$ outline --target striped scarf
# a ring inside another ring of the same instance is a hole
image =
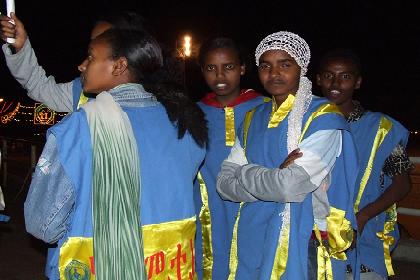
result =
[[[95,101],[86,104],[82,107],[86,112],[89,125],[93,150],[93,179],[92,186],[93,232],[94,255],[96,279],[101,280],[139,280],[146,279],[144,260],[143,242],[140,218],[140,198],[141,190],[139,156],[137,145],[130,122],[127,115],[113,99],[121,99],[121,93],[115,98],[113,91],[119,93],[124,92],[124,87],[129,90],[129,100],[141,85],[124,85],[113,89],[110,93],[104,92],[98,95]],[[148,100],[153,99],[152,95],[148,93]]]

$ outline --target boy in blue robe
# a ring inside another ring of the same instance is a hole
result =
[[[222,200],[216,190],[216,179],[220,169],[222,161],[227,157],[235,141],[235,137],[247,111],[252,109],[263,102],[264,97],[252,89],[241,89],[241,78],[246,72],[244,55],[237,44],[231,38],[221,37],[214,37],[203,43],[200,49],[199,60],[204,78],[207,84],[212,91],[204,96],[198,104],[205,114],[209,131],[209,140],[206,150],[206,156],[200,171],[194,190],[197,218],[196,256],[197,262],[197,272],[199,279],[226,279],[228,275],[228,267],[232,234],[235,217],[239,207],[239,203]]]
[[[380,112],[373,112],[365,110],[358,101],[353,99],[354,91],[360,88],[362,80],[360,60],[356,54],[350,50],[344,49],[337,49],[329,52],[321,59],[317,76],[317,83],[320,87],[323,95],[336,104],[347,119],[357,148],[360,164],[360,168],[357,176],[354,205],[358,227],[358,236],[356,249],[351,250],[348,255],[355,277],[360,271],[360,279],[386,279],[394,274],[392,266],[390,253],[396,245],[399,238],[395,203],[402,199],[410,191],[409,171],[413,166],[409,159],[405,149],[409,134],[407,130],[398,122],[392,118]]]

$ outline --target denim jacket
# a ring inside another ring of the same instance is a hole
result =
[[[48,243],[55,243],[66,233],[70,223],[70,215],[75,202],[75,194],[74,189],[59,160],[56,138],[53,134],[49,134],[45,146],[35,169],[29,191],[24,206],[24,210],[25,222],[27,231],[36,237]]]

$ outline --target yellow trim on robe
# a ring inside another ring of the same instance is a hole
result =
[[[388,218],[389,216],[389,220],[385,222],[384,226],[384,230],[381,232],[376,233],[377,237],[381,239],[383,242],[384,254],[384,258],[388,276],[392,276],[395,275],[392,265],[392,261],[390,253],[390,246],[394,245],[395,240],[393,236],[389,235],[388,234],[394,230],[394,227],[397,221],[397,216],[396,205],[395,203],[386,211]]]
[[[281,236],[279,239],[278,245],[277,247],[273,265],[272,274],[271,272],[270,280],[278,280],[282,276],[286,269],[288,257],[289,242],[290,228],[290,223],[286,226],[284,226],[282,233],[281,231]],[[290,211],[289,212],[291,215]]]
[[[315,223],[314,228],[315,235],[319,243],[319,245],[317,249],[317,280],[332,280],[333,278],[333,273],[331,260],[331,256],[328,250],[323,243],[320,232],[316,224]]]
[[[373,163],[378,149],[384,140],[386,136],[392,127],[392,122],[382,116],[379,125],[377,133],[375,137],[370,156],[363,176],[361,180],[360,186],[354,206],[354,211],[356,214],[359,210],[359,205],[369,178],[371,174]]]
[[[234,107],[226,107],[224,108],[225,114],[225,130],[226,146],[230,146],[232,147],[234,145],[236,136],[235,131],[235,122],[234,111]]]
[[[148,279],[160,280],[175,279],[179,280],[188,279],[197,279],[195,271],[195,255],[194,248],[195,226],[195,217],[187,219],[157,224],[146,225],[142,227],[143,232],[146,272],[148,275]],[[93,253],[93,238],[75,237],[70,237],[63,245],[60,249],[59,267],[60,279],[71,279],[65,276],[77,273],[83,276],[91,276],[86,279],[95,280],[95,275]]]
[[[343,261],[347,259],[346,254],[343,252],[350,247],[353,239],[353,230],[350,222],[345,217],[346,211],[330,206],[330,215],[326,218],[327,222],[327,226],[330,256],[336,259]]]
[[[197,176],[198,181],[200,186],[200,192],[203,205],[201,206],[199,217],[201,225],[202,235],[202,241],[203,259],[202,263],[203,269],[203,280],[211,280],[212,278],[213,259],[212,240],[211,217],[208,198],[207,188],[203,178],[200,171]]]
[[[78,110],[83,104],[87,103],[89,98],[85,95],[83,91],[81,93],[77,107]]]
[[[315,118],[328,113],[334,113],[342,115],[342,114],[339,109],[335,104],[329,103],[327,104],[322,105],[314,112],[313,112],[306,122],[299,139],[299,143],[302,141],[305,134],[310,124]]]
[[[256,110],[255,107],[254,109],[246,113],[246,114],[243,125],[244,127],[244,133],[243,146],[244,152],[246,149],[248,133],[249,128],[252,120],[252,118]]]
[[[345,217],[345,211],[334,207],[330,206],[330,214],[327,218],[328,244],[328,250],[323,243],[320,232],[316,224],[314,226],[315,235],[319,243],[317,250],[317,280],[333,279],[333,272],[331,262],[331,257],[343,261],[347,260],[347,257],[344,251],[350,247],[353,239],[353,230],[350,222]]]
[[[277,108],[277,105],[274,99],[272,101],[272,111],[268,125],[268,128],[273,128],[278,127],[279,124],[286,118],[288,114],[292,109],[294,103],[295,97],[294,95],[290,94],[289,94],[287,98],[281,105],[281,106]]]
[[[238,226],[240,218],[240,212],[244,204],[245,203],[241,202],[235,222],[233,230],[232,241],[230,250],[229,267],[229,273],[228,280],[233,280],[235,279],[238,263],[237,244],[238,230]]]

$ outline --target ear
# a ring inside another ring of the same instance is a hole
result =
[[[243,76],[246,72],[246,66],[245,65],[241,65],[240,68],[241,70],[240,75]]]
[[[115,76],[119,76],[125,73],[128,69],[128,63],[126,58],[125,57],[121,57],[114,61],[114,62],[112,74]]]
[[[362,81],[362,77],[360,76],[359,76],[356,82],[355,89],[359,89],[361,85]]]

